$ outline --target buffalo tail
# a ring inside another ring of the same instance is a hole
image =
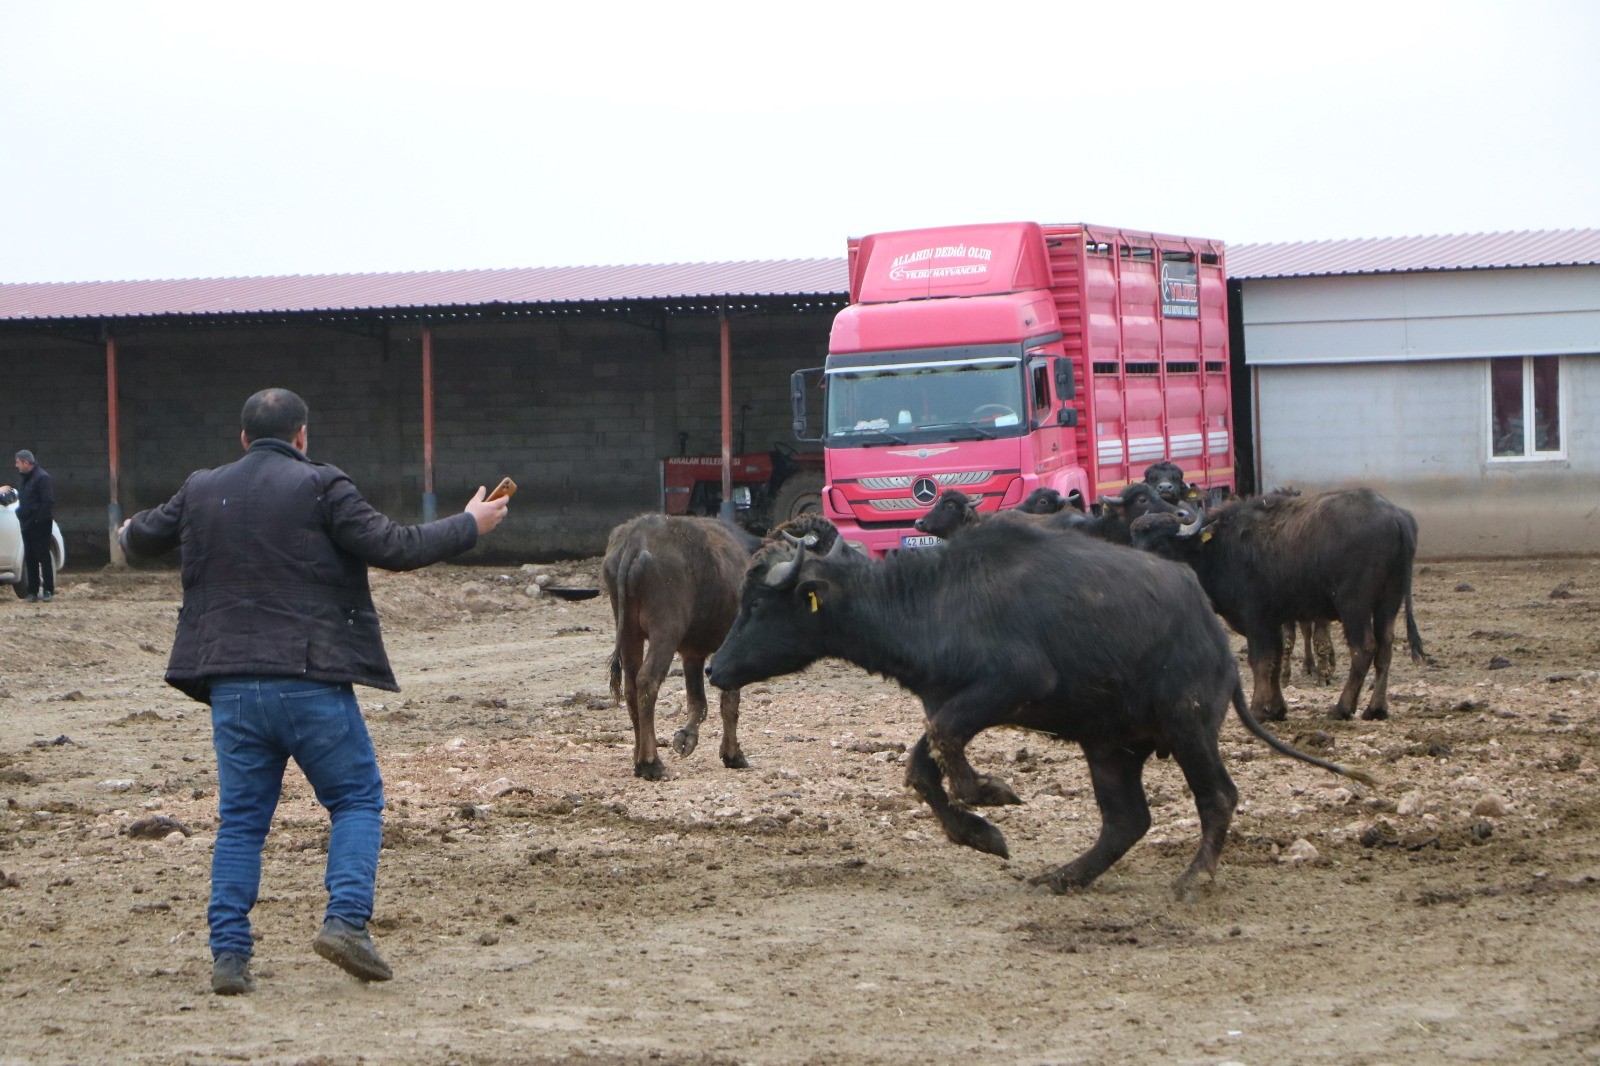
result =
[[[1413,611],[1412,590],[1413,575],[1411,562],[1415,556],[1417,541],[1416,529],[1414,522],[1409,527],[1402,527],[1402,542],[1406,553],[1407,565],[1405,577],[1405,594],[1404,603],[1408,651],[1414,664],[1422,665],[1427,663],[1419,631],[1416,625]]]
[[[644,568],[653,560],[647,549],[630,559],[624,559],[618,569],[615,584],[615,601],[613,605],[615,628],[615,643],[609,662],[609,680],[610,690],[614,698],[619,700],[623,698],[622,657],[623,642],[631,627],[629,612],[629,601]]]
[[[1251,712],[1243,690],[1242,683],[1236,682],[1232,699],[1236,713],[1249,731],[1280,753],[1351,779],[1373,788],[1378,784],[1372,776],[1363,771],[1319,758],[1300,751],[1282,741],[1265,728],[1256,720]]]
[[[1408,647],[1413,663],[1420,665],[1427,663],[1419,631],[1416,625],[1413,610],[1412,597],[1408,587],[1404,603]]]

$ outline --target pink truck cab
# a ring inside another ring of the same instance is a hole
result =
[[[1081,492],[1086,502],[1117,493],[1157,460],[1171,459],[1184,469],[1186,481],[1203,488],[1231,489],[1234,483],[1226,286],[1221,242],[1078,224],[1003,223],[884,233],[849,242],[850,303],[833,322],[825,367],[796,372],[792,386],[796,435],[825,445],[823,511],[852,545],[875,556],[934,543],[912,527],[944,489],[959,488],[985,512],[1018,506],[1036,487]],[[811,384],[820,384],[825,409],[819,438],[807,436],[806,395]]]

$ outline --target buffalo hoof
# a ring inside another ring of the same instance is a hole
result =
[[[1011,788],[1001,779],[988,775],[979,775],[970,791],[964,792],[959,789],[953,789],[955,798],[969,806],[992,806],[1019,805],[1024,803]]]
[[[1351,711],[1341,706],[1337,705],[1328,712],[1328,719],[1339,721],[1348,720],[1353,716]]]
[[[1287,719],[1287,704],[1274,707],[1264,707],[1256,716],[1259,722],[1272,722],[1283,721]]]
[[[1070,863],[1065,866],[1054,869],[1027,879],[1030,885],[1047,888],[1053,893],[1058,895],[1085,888],[1093,879],[1083,877],[1076,869],[1076,863]]]
[[[748,769],[750,764],[744,755],[742,752],[736,752],[732,755],[722,755],[722,761],[725,767],[732,769]]]
[[[1361,716],[1363,720],[1385,720],[1389,718],[1389,713],[1387,707],[1368,707]]]
[[[686,727],[676,731],[673,737],[671,745],[675,753],[681,757],[687,757],[694,751],[698,743],[698,732],[690,730]]]
[[[666,776],[666,771],[663,763],[658,758],[650,762],[636,763],[634,767],[634,773],[637,777],[648,780],[657,781],[663,780]]]
[[[954,825],[947,827],[947,832],[952,842],[1003,858],[1009,858],[1009,851],[1004,836],[999,829],[984,819],[974,815],[966,815],[957,819]]]
[[[1187,870],[1175,880],[1172,887],[1173,898],[1177,902],[1185,904],[1193,904],[1199,901],[1212,882],[1212,875],[1193,870]]]

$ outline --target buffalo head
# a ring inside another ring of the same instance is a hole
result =
[[[775,676],[794,672],[827,655],[819,616],[823,603],[832,599],[832,589],[825,576],[812,572],[828,563],[844,559],[860,560],[835,534],[826,553],[820,556],[813,550],[822,539],[814,531],[799,539],[791,534],[768,541],[753,557],[745,579],[737,617],[706,671],[713,686],[729,690]]]
[[[1195,555],[1209,536],[1203,533],[1204,516],[1183,511],[1165,513],[1153,513],[1144,515],[1131,522],[1130,533],[1132,546],[1175,561],[1187,561]]]
[[[1147,467],[1143,476],[1143,482],[1155,489],[1162,499],[1172,504],[1176,504],[1192,495],[1193,490],[1184,482],[1182,468],[1170,460],[1162,460]]]
[[[967,496],[958,489],[947,489],[941,494],[928,513],[913,524],[918,531],[942,538],[948,538],[966,526],[979,520],[978,512]]]

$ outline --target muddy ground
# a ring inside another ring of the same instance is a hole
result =
[[[323,907],[324,816],[294,769],[266,852],[253,996],[211,996],[204,919],[216,792],[207,711],[160,683],[180,593],[172,571],[66,573],[55,604],[0,603],[6,657],[0,708],[0,1063],[357,1063],[1285,1063],[1600,1062],[1600,558],[1419,565],[1415,608],[1434,664],[1421,668],[1396,655],[1391,721],[1327,721],[1336,690],[1296,675],[1283,737],[1373,771],[1381,785],[1371,790],[1276,756],[1230,721],[1223,746],[1243,800],[1217,879],[1195,904],[1174,903],[1168,888],[1196,847],[1196,815],[1175,766],[1153,762],[1148,777],[1156,821],[1150,836],[1088,891],[1054,897],[1025,881],[1088,846],[1098,820],[1078,750],[1034,735],[994,731],[975,742],[974,763],[1011,781],[1027,804],[995,812],[1014,856],[1009,862],[952,846],[902,785],[901,751],[921,733],[920,708],[890,683],[834,662],[747,690],[741,732],[750,770],[721,766],[714,717],[690,758],[665,753],[670,779],[654,784],[633,777],[627,716],[606,691],[612,628],[604,598],[575,603],[527,593],[541,575],[567,585],[597,585],[597,560],[525,570],[437,567],[415,575],[373,575],[402,694],[362,691],[390,797],[374,931],[397,979],[364,987],[310,952]],[[682,676],[668,682],[662,741],[681,724]],[[180,822],[145,839],[133,827],[158,815]]]

